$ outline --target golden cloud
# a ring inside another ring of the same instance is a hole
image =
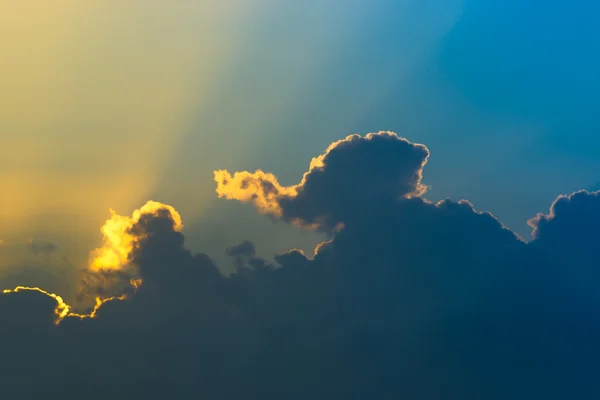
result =
[[[167,210],[173,219],[175,231],[180,231],[184,228],[181,217],[177,211],[171,206],[154,201],[148,201],[144,206],[134,211],[131,217],[118,215],[115,211],[111,209],[111,218],[106,221],[101,229],[103,236],[104,245],[92,251],[90,255],[89,270],[93,272],[122,270],[130,264],[129,256],[136,242],[142,239],[139,233],[133,233],[132,229],[142,216],[147,215],[156,215],[159,210]]]
[[[46,291],[37,287],[31,287],[19,286],[15,288],[3,290],[2,294],[25,292],[29,291],[32,292],[37,292],[47,296],[55,300],[56,304],[54,311],[55,315],[55,324],[57,325],[68,317],[73,317],[82,319],[89,318],[95,318],[99,309],[107,302],[119,300],[124,300],[128,297],[125,295],[115,296],[104,298],[96,297],[96,303],[92,310],[88,314],[83,314],[71,312],[72,307],[63,300],[61,296]]]

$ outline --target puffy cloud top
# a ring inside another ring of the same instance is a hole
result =
[[[230,173],[224,170],[215,171],[215,179],[217,183],[217,193],[222,197],[253,203],[260,212],[304,225],[317,227],[326,231],[331,231],[340,223],[346,223],[355,216],[378,204],[394,202],[398,199],[419,196],[426,192],[426,188],[421,182],[423,168],[429,156],[429,151],[425,146],[411,143],[391,132],[379,132],[364,136],[352,135],[329,146],[325,153],[311,160],[309,171],[305,173],[300,183],[290,187],[281,186],[274,175],[260,171]]]
[[[551,205],[549,214],[539,214],[534,218],[528,221],[529,225],[533,228],[533,237],[538,240],[552,242],[556,244],[568,242],[576,243],[580,246],[586,246],[600,242],[600,226],[596,223],[600,218],[600,192],[594,192],[580,191],[569,195],[561,195]]]

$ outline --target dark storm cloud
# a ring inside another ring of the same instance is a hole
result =
[[[191,254],[168,209],[142,216],[131,229],[138,239],[129,258],[137,265],[143,284],[123,300],[109,300],[98,307],[93,318],[70,315],[63,318],[54,310],[60,301],[34,289],[0,296],[0,343],[10,343],[11,349],[0,363],[3,394],[11,398],[32,398],[38,395],[72,398],[109,398],[311,399],[564,399],[597,398],[600,394],[597,361],[600,357],[600,292],[592,271],[598,265],[594,251],[598,238],[595,228],[600,222],[600,204],[595,193],[582,192],[556,200],[549,214],[532,219],[535,240],[527,244],[490,214],[479,212],[467,201],[433,203],[421,197],[421,168],[428,155],[425,148],[386,133],[341,143],[349,148],[313,167],[293,195],[263,197],[254,203],[272,217],[290,221],[292,215],[306,225],[318,221],[318,228],[344,225],[338,230],[330,229],[331,240],[319,246],[313,259],[294,249],[275,257],[276,266],[254,256],[254,246],[248,241],[229,249],[230,255],[244,260],[234,275],[223,277],[208,256]],[[257,183],[248,179],[243,191]],[[271,207],[273,199],[283,212]]]

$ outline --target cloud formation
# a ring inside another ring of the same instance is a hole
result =
[[[180,215],[172,206],[149,200],[145,205],[133,212],[131,217],[117,214],[114,210],[110,210],[111,216],[104,224],[101,229],[104,245],[91,251],[88,267],[81,272],[81,283],[77,297],[77,301],[84,303],[94,298],[97,306],[99,298],[114,297],[119,297],[141,285],[143,272],[139,270],[142,264],[136,262],[141,244],[149,239],[153,233],[149,231],[149,225],[159,226],[161,220],[166,225],[162,229],[171,229],[175,235],[183,229],[183,225]]]
[[[130,264],[129,256],[138,242],[144,238],[145,232],[139,227],[145,223],[146,215],[156,215],[168,212],[173,221],[173,228],[179,232],[183,227],[180,216],[172,206],[165,205],[154,201],[148,201],[144,206],[134,211],[131,217],[118,215],[115,211],[111,209],[111,218],[107,220],[101,229],[103,236],[104,246],[93,251],[91,255],[90,268],[93,271],[112,270],[119,270],[124,268]]]
[[[246,240],[239,244],[235,246],[228,248],[226,252],[230,256],[236,257],[241,256],[254,256],[256,252],[254,245],[252,242]]]
[[[392,132],[380,132],[362,137],[358,135],[352,135],[329,146],[325,153],[313,159],[310,164],[309,171],[305,173],[300,183],[289,187],[282,186],[274,175],[259,170],[253,173],[239,172],[232,174],[225,170],[215,170],[215,180],[219,197],[252,203],[262,213],[306,226],[312,226],[330,232],[342,221],[349,222],[353,215],[362,213],[372,204],[393,202],[400,198],[416,197],[425,193],[426,188],[421,182],[423,168],[429,156],[429,151],[425,146],[411,143]]]
[[[540,214],[530,222],[534,228],[533,241],[525,242],[489,213],[477,211],[468,201],[427,201],[421,178],[428,150],[386,131],[365,137],[351,136],[334,144],[321,156],[315,159],[299,185],[282,188],[273,174],[216,172],[218,190],[224,197],[253,203],[264,215],[329,232],[330,240],[320,245],[312,259],[295,249],[276,256],[274,264],[256,257],[253,243],[244,242],[227,250],[238,263],[237,272],[224,277],[209,257],[187,250],[179,214],[171,207],[155,203],[129,218],[110,218],[124,229],[109,229],[108,254],[116,245],[118,265],[134,265],[140,281],[124,290],[121,297],[100,301],[87,317],[74,314],[53,295],[38,289],[20,289],[0,295],[0,342],[13,344],[0,364],[1,389],[8,397],[32,398],[38,395],[98,398],[187,398],[200,395],[212,399],[260,398],[265,399],[366,399],[563,399],[599,397],[596,362],[600,356],[600,294],[595,265],[596,226],[600,220],[600,193],[581,192],[555,200],[548,214]]]

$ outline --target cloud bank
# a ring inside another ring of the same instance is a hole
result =
[[[227,250],[239,268],[230,276],[223,276],[208,256],[186,250],[180,215],[171,207],[157,202],[130,218],[113,216],[110,221],[119,221],[119,229],[103,230],[108,244],[97,254],[112,254],[109,271],[135,268],[135,283],[127,275],[118,297],[101,297],[88,316],[74,314],[59,297],[38,289],[20,288],[0,295],[0,341],[7,346],[0,365],[2,392],[12,399],[45,396],[109,398],[320,399],[565,399],[598,397],[597,361],[600,356],[600,298],[595,250],[600,219],[600,193],[581,192],[557,198],[548,212],[532,218],[533,239],[526,243],[491,214],[477,211],[468,201],[427,201],[422,176],[430,151],[392,133],[382,132],[361,137],[354,135],[331,145],[324,154],[314,159],[300,183],[286,188],[271,173],[215,171],[218,196],[248,202],[271,218],[327,232],[331,239],[317,247],[313,259],[294,249],[276,257],[274,265],[257,257],[253,243],[246,241]]]

